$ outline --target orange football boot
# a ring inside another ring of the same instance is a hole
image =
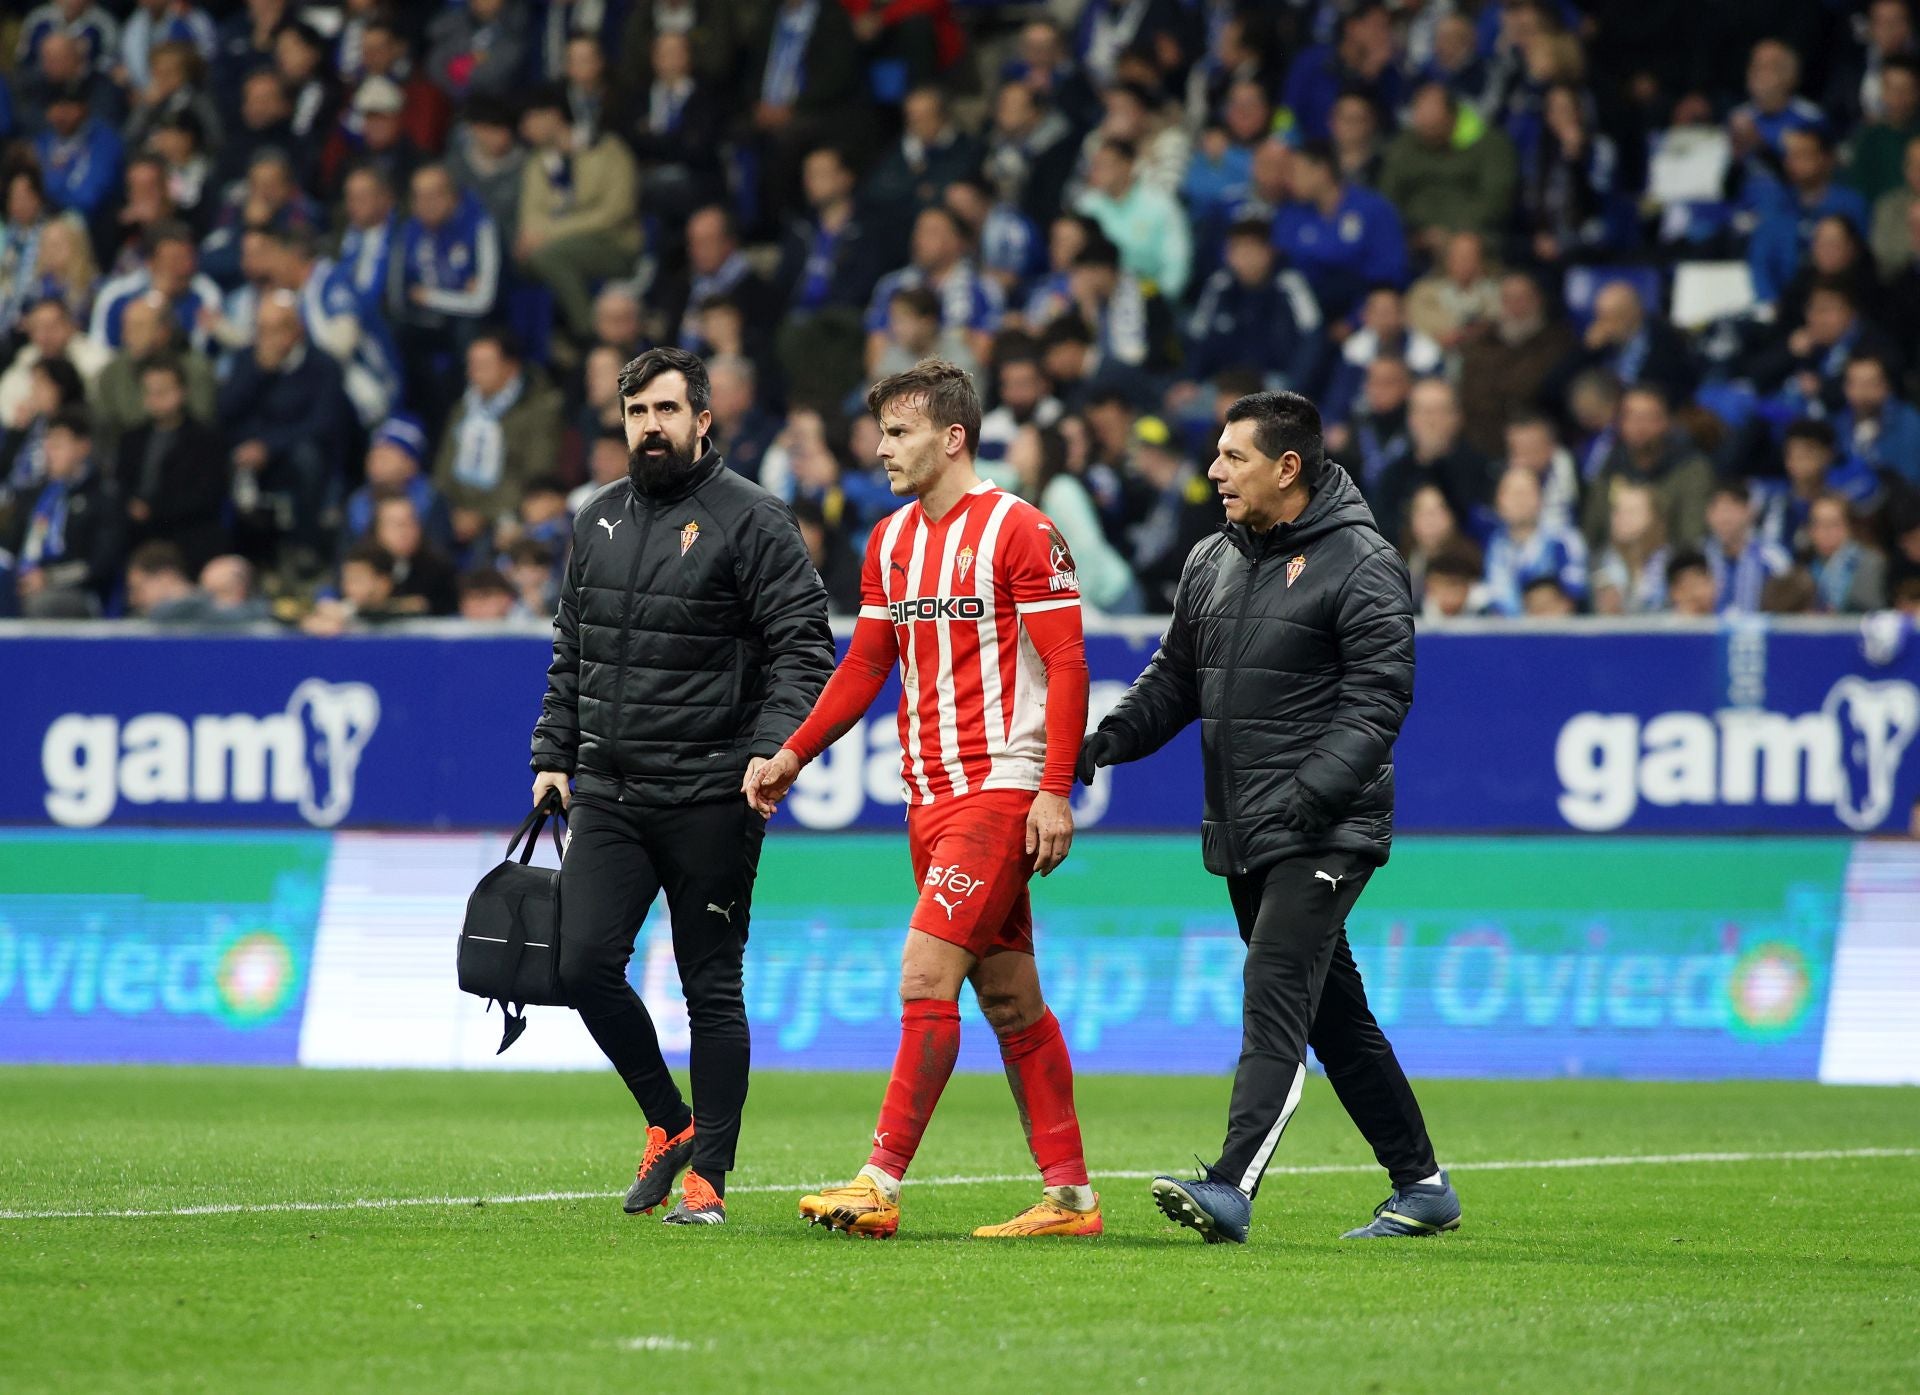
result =
[[[887,1199],[876,1183],[864,1176],[857,1176],[851,1183],[801,1197],[798,1213],[811,1224],[824,1225],[831,1229],[869,1238],[891,1238],[898,1232],[900,1212],[898,1204]]]
[[[1046,1196],[1039,1202],[1008,1221],[995,1225],[983,1226],[972,1231],[975,1238],[1017,1238],[1047,1236],[1097,1236],[1104,1232],[1097,1192],[1093,1208],[1085,1211],[1073,1210]]]

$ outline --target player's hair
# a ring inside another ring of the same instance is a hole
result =
[[[1810,442],[1830,452],[1836,449],[1837,437],[1831,423],[1823,419],[1801,418],[1788,425],[1783,434],[1783,443],[1799,440]]]
[[[1102,233],[1096,231],[1089,238],[1086,244],[1073,259],[1073,268],[1096,268],[1117,270],[1121,263],[1119,248]]]
[[[956,424],[963,428],[965,448],[970,456],[977,450],[980,438],[982,411],[980,399],[969,374],[953,362],[940,359],[924,359],[912,368],[877,381],[867,394],[867,408],[877,421],[888,404],[903,399],[916,404],[937,430],[943,430]]]
[[[515,364],[525,363],[525,353],[520,341],[513,331],[504,325],[494,324],[482,328],[469,342],[469,347],[482,343],[491,343],[503,358]]]
[[[134,549],[128,559],[127,568],[129,574],[136,573],[148,575],[164,572],[171,572],[186,577],[186,565],[184,556],[178,546],[168,541],[156,539],[147,542]]]
[[[651,381],[669,372],[679,372],[687,385],[688,406],[696,414],[709,410],[711,397],[709,377],[705,363],[695,354],[677,347],[668,346],[649,349],[630,361],[622,368],[618,381],[618,390],[622,400],[637,394]]]
[[[571,125],[573,118],[564,84],[548,82],[537,85],[528,94],[520,108],[522,116],[538,112],[552,112]]]
[[[161,373],[172,377],[181,388],[186,388],[186,373],[184,365],[178,355],[166,350],[161,350],[148,354],[135,365],[137,378],[143,379],[150,373]]]
[[[895,291],[889,301],[889,306],[900,305],[911,314],[921,319],[937,319],[941,312],[940,298],[925,286],[906,286]]]
[[[1859,297],[1853,286],[1845,277],[1837,275],[1822,275],[1815,278],[1808,291],[1809,298],[1815,294],[1831,294],[1844,300],[1851,309],[1859,310]]]
[[[1428,578],[1445,577],[1471,583],[1477,582],[1483,574],[1483,564],[1476,548],[1464,540],[1455,540],[1443,544],[1437,548],[1427,563],[1426,574]]]
[[[1697,550],[1686,550],[1673,555],[1668,563],[1666,570],[1666,580],[1670,590],[1680,577],[1691,571],[1709,571],[1709,565],[1704,554]]]
[[[470,569],[460,575],[456,583],[458,593],[462,598],[491,594],[518,596],[512,584],[493,566]]]
[[[84,440],[91,440],[93,434],[91,416],[86,406],[78,403],[72,403],[61,407],[49,418],[46,429],[50,432],[55,429],[64,430]]]
[[[1308,140],[1295,150],[1296,159],[1305,160],[1330,171],[1338,172],[1338,162],[1336,153],[1330,141],[1322,140]]]
[[[1650,397],[1660,404],[1663,411],[1672,412],[1672,404],[1667,392],[1656,383],[1649,381],[1639,381],[1624,386],[1619,393],[1622,402],[1626,397],[1635,396]]]
[[[1072,343],[1090,346],[1095,342],[1093,332],[1082,316],[1075,311],[1068,311],[1054,318],[1044,327],[1039,340],[1039,347],[1043,355],[1052,348],[1062,344]]]
[[[361,541],[348,549],[342,560],[342,568],[349,564],[358,563],[368,566],[378,574],[391,580],[395,575],[396,561],[392,554],[376,542],[369,539]]]
[[[1257,392],[1238,399],[1227,410],[1224,420],[1227,425],[1242,421],[1255,422],[1254,445],[1265,455],[1276,460],[1289,450],[1297,453],[1302,462],[1301,479],[1310,485],[1318,481],[1324,465],[1324,452],[1320,414],[1310,399],[1293,391]]]
[[[198,242],[190,226],[181,219],[161,219],[150,225],[142,240],[144,253],[149,256],[161,245],[171,242],[183,243],[197,247]]]
[[[1873,364],[1879,368],[1885,380],[1891,385],[1894,381],[1895,377],[1884,353],[1870,350],[1853,353],[1847,361],[1846,368],[1850,370],[1854,366],[1864,364]]]
[[[557,561],[555,549],[548,543],[537,538],[522,537],[508,548],[507,555],[510,566],[533,565],[551,569]]]

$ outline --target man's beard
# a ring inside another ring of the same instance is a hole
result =
[[[697,436],[684,451],[662,433],[652,433],[645,437],[629,455],[628,472],[636,490],[644,495],[657,495],[670,492],[692,475],[700,450],[701,441]],[[647,455],[649,448],[665,446],[665,451],[658,455]]]

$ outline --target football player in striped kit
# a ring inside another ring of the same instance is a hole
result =
[[[867,402],[883,431],[878,452],[894,492],[915,500],[877,524],[866,549],[860,617],[848,652],[803,725],[772,759],[750,764],[742,789],[755,807],[770,814],[803,767],[859,721],[898,662],[904,687],[899,716],[910,847],[919,897],[910,919],[901,973],[902,1037],[867,1163],[851,1183],[800,1200],[802,1218],[862,1236],[891,1237],[899,1227],[901,1182],[956,1061],[960,1036],[959,991],[969,981],[996,1036],[1043,1186],[1042,1200],[1011,1220],[974,1231],[981,1237],[1092,1236],[1102,1231],[1098,1197],[1090,1187],[1074,1105],[1071,1061],[1059,1025],[1044,1001],[1034,957],[1029,878],[1049,873],[1067,857],[1074,829],[1068,800],[1087,713],[1088,677],[1073,557],[1049,519],[1033,506],[979,479],[974,467],[982,407],[967,373],[949,362],[930,359],[874,385]]]

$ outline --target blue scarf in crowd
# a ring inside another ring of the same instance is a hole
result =
[[[497,488],[505,472],[505,439],[501,421],[521,399],[525,384],[524,375],[517,375],[506,387],[490,397],[483,395],[477,387],[470,387],[464,395],[456,438],[456,449],[452,473],[458,483],[471,489],[486,492]]]

